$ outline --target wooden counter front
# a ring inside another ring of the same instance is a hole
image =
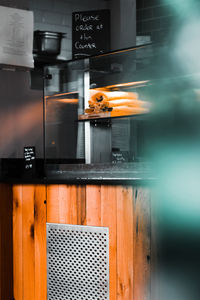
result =
[[[1,267],[4,257],[2,254],[2,248],[5,254],[6,249],[10,249],[9,259],[13,262],[13,268],[8,268],[7,272],[10,280],[7,284],[12,291],[12,277],[13,279],[13,298],[16,300],[43,300],[47,299],[46,254],[46,222],[98,226],[102,226],[109,227],[110,300],[150,300],[151,241],[150,191],[150,189],[144,187],[97,185],[13,185],[9,194],[4,197],[9,199],[0,202],[2,215],[6,214],[6,207],[2,212],[2,208],[7,202],[13,211],[12,215],[5,218],[1,219]],[[1,268],[0,274],[1,300],[12,300],[11,296],[6,297],[2,296],[5,284],[4,270]],[[13,228],[13,232],[5,233],[4,231],[9,223],[12,223]],[[2,240],[2,234],[7,234],[7,240]],[[5,189],[5,185],[1,189]]]

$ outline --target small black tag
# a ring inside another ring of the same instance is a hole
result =
[[[26,146],[28,147],[24,147],[24,162],[25,160],[24,166],[26,174],[30,174],[29,173],[33,175],[35,172],[35,161],[36,157],[35,152],[35,147],[33,146]]]
[[[112,163],[119,163],[128,162],[129,160],[129,152],[127,151],[113,151],[112,154]]]

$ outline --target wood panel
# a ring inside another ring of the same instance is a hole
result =
[[[133,244],[134,258],[133,270],[134,278],[134,283],[133,290],[134,300],[140,299],[149,300],[150,298],[150,271],[151,267],[150,263],[151,257],[151,232],[150,209],[150,194],[149,189],[145,188],[135,188],[133,191],[133,208],[134,216],[133,218],[134,222],[133,227],[134,225],[134,233],[133,238],[134,246]]]
[[[35,299],[35,285],[34,270],[35,266],[34,243],[34,191],[35,187],[27,185],[28,186],[23,186],[22,191],[22,241],[23,239],[22,248],[22,252],[23,260],[22,269],[23,291],[23,299]]]
[[[109,228],[109,271],[110,275],[109,278],[110,279],[109,284],[110,292],[109,290],[110,296],[110,300],[116,300],[117,298],[117,214],[116,216],[117,208],[117,204],[116,200],[117,196],[117,189],[113,186],[102,186],[101,189],[101,226],[104,226]]]
[[[158,300],[162,299],[161,298],[161,289],[160,291],[161,285],[161,279],[162,277],[160,273],[160,265],[161,256],[160,258],[161,251],[160,246],[161,248],[160,240],[161,242],[159,229],[160,219],[160,215],[158,211],[157,202],[155,200],[157,196],[156,195],[155,189],[151,189],[152,199],[153,197],[154,201],[151,205],[151,275],[150,273],[151,279],[151,299]]]
[[[32,300],[37,299],[46,299],[46,209],[45,198],[46,194],[45,190],[45,186],[39,185],[13,185],[13,244],[13,257],[14,265],[13,269],[14,279],[14,300],[24,300],[28,299]]]
[[[113,186],[87,185],[85,189],[79,187],[64,185],[60,186],[50,185],[47,189],[47,218],[48,222],[75,224],[82,224],[92,226],[104,226],[109,228],[110,286],[110,300],[138,299],[143,300],[149,300],[150,294],[149,276],[150,274],[150,197],[147,189],[143,188],[134,189],[131,187]]]
[[[87,186],[86,187],[86,225],[95,226],[101,226],[101,186],[93,185],[89,185]]]
[[[133,202],[132,187],[119,187],[118,185],[117,190],[117,200],[116,198],[117,204],[117,300],[133,299],[133,264],[134,266],[133,257]],[[143,299],[142,297],[137,299]]]
[[[13,267],[14,289],[14,297],[16,300],[23,299],[23,269],[22,271],[23,266],[23,262],[22,241],[22,199],[23,199],[22,195],[22,191],[23,189],[21,185],[19,186],[13,186]]]
[[[46,274],[47,270],[46,265],[46,187],[43,185],[37,187],[35,191],[34,208],[34,224],[35,254],[35,299],[37,299],[46,300],[47,298],[47,279]]]
[[[13,297],[13,264],[12,253],[13,249],[12,242],[12,187],[8,184],[0,184],[0,300],[6,299],[11,300]]]
[[[85,224],[85,212],[86,208],[85,201],[85,186],[65,185],[47,185],[47,222],[53,223],[76,224]]]
[[[85,225],[86,223],[86,190],[85,186],[77,186],[77,224],[80,225]]]
[[[35,300],[46,299],[46,222],[87,225],[94,226],[103,226],[109,228],[109,248],[110,292],[110,300],[150,300],[150,269],[151,265],[150,240],[150,191],[146,188],[134,188],[130,186],[88,185],[84,186],[66,185],[48,185],[47,187],[39,185],[31,186],[25,186],[15,185],[13,189],[14,200],[13,211],[14,271],[14,292],[15,300]]]

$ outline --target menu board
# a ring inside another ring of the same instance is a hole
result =
[[[119,163],[128,162],[129,160],[129,155],[128,151],[112,151],[112,163],[117,164],[115,163]]]
[[[95,55],[107,52],[110,50],[110,10],[97,10],[95,11],[74,12],[72,15],[72,53],[73,59],[83,58],[88,56]]]
[[[9,65],[22,67],[29,68],[33,68],[33,56],[32,52],[33,46],[33,12],[25,10],[17,9],[8,7],[0,6],[0,65]]]
[[[35,147],[31,146],[27,146],[29,147],[24,147],[24,153],[25,165],[25,169],[27,170],[34,169],[35,167]]]

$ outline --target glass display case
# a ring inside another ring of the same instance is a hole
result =
[[[47,162],[76,163],[109,163],[130,162],[143,159],[144,127],[146,115],[151,111],[151,103],[146,91],[149,85],[149,77],[147,73],[141,76],[140,71],[147,67],[152,62],[153,54],[152,45],[143,47],[133,48],[78,60],[70,61],[62,64],[46,67],[45,72],[44,100],[45,102],[45,158]]]
[[[45,115],[45,157],[46,163],[79,164],[112,164],[140,162],[146,162],[145,150],[150,138],[148,131],[151,114],[156,112],[160,116],[171,108],[172,103],[169,99],[181,98],[185,91],[191,91],[191,86],[188,80],[190,74],[174,63],[175,58],[169,55],[169,48],[165,45],[157,45],[150,44],[142,46],[126,49],[86,58],[67,62],[62,64],[46,67],[45,72],[44,97]]]

